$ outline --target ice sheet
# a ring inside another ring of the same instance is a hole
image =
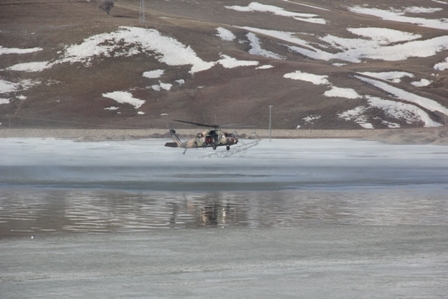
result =
[[[263,190],[274,190],[322,187],[385,186],[397,184],[413,186],[434,185],[446,186],[447,181],[448,152],[442,147],[427,145],[410,146],[386,145],[374,142],[347,140],[264,140],[256,147],[249,149],[243,156],[237,155],[227,158],[200,158],[213,151],[209,149],[190,149],[183,155],[183,150],[164,147],[165,139],[153,139],[133,141],[77,142],[70,140],[40,139],[12,139],[3,139],[0,148],[0,184],[4,186],[13,185],[25,186],[30,185],[43,187],[47,186],[69,188],[75,187],[132,190],[188,191]]]
[[[216,298],[406,298],[444,298],[448,287],[447,254],[448,239],[446,227],[398,226],[394,227],[348,226],[309,226],[296,229],[170,230],[138,234],[84,234],[0,241],[0,258],[3,267],[0,273],[2,298],[171,298],[206,298],[212,296]]]
[[[181,150],[162,147],[167,140],[155,139],[130,141],[76,142],[69,140],[7,138],[0,143],[0,298],[203,298],[211,295],[215,298],[444,298],[448,285],[448,247],[447,149],[431,145],[401,146],[353,140],[264,140],[256,147],[249,149],[244,157],[221,158],[200,158],[211,150],[189,150],[184,156]]]

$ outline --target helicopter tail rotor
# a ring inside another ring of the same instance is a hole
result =
[[[170,131],[169,131],[174,141],[175,142],[168,142],[164,145],[167,147],[181,147],[182,142],[181,141],[179,137],[174,129],[170,129]]]

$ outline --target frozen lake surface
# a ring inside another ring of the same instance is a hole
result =
[[[6,138],[0,145],[0,298],[120,297],[169,298],[201,298],[211,295],[220,298],[444,298],[448,284],[448,148],[430,145],[387,145],[376,142],[345,140],[265,140],[245,153],[227,158],[201,158],[212,149],[188,150],[184,156],[181,149],[164,148],[165,139],[93,142],[31,138]]]
[[[188,228],[206,225],[264,227],[294,227],[310,224],[374,224],[383,225],[416,224],[448,225],[448,148],[428,145],[408,146],[386,145],[376,142],[345,140],[264,140],[256,147],[249,149],[244,156],[236,155],[226,158],[201,158],[212,149],[189,150],[183,155],[183,150],[163,147],[165,139],[104,142],[76,142],[69,140],[41,139],[2,139],[0,147],[0,203],[0,236],[38,234],[52,232],[91,232],[138,231],[162,228]]]

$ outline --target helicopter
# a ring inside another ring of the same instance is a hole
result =
[[[226,146],[226,150],[230,150],[230,146],[238,143],[238,138],[232,133],[226,132],[219,129],[220,125],[211,125],[192,122],[180,120],[173,120],[178,122],[197,125],[197,126],[208,127],[209,129],[205,131],[198,133],[195,138],[182,142],[174,129],[170,129],[170,133],[174,141],[175,142],[167,142],[165,145],[166,147],[183,148],[185,149],[184,154],[188,148],[201,148],[212,147],[214,151],[218,146]]]

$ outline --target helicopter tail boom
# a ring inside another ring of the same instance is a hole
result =
[[[165,142],[165,147],[171,147],[175,148],[179,147],[177,143],[173,142],[167,142],[166,144]]]

